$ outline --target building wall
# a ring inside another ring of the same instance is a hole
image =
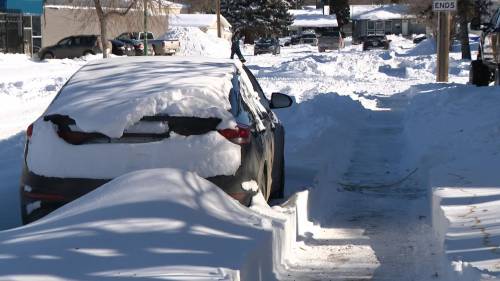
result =
[[[405,35],[406,36],[414,34],[419,34],[426,33],[426,28],[425,24],[421,23],[414,19],[393,19],[388,21],[384,21],[384,33],[387,34]],[[353,30],[353,38],[356,42],[360,37],[365,36],[369,34],[368,27],[368,20],[356,20],[352,22]],[[403,34],[403,26],[407,23],[408,25],[408,34]],[[390,22],[390,28],[386,28],[386,22]]]
[[[100,34],[99,21],[93,9],[85,9],[59,8],[45,7],[42,19],[42,35],[43,33],[42,44],[43,47],[53,45],[63,38],[74,35],[83,35]],[[108,24],[108,39],[114,38],[124,32],[141,31],[143,27],[143,12],[131,12],[125,17],[118,17],[112,18]],[[149,16],[149,31],[153,32],[155,36],[160,36],[166,33],[168,28],[168,15],[160,16]],[[179,13],[183,10],[177,9],[172,9],[169,13]]]

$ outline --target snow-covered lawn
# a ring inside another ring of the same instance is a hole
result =
[[[450,84],[435,83],[436,59],[431,41],[425,41],[416,46],[409,40],[392,35],[392,49],[363,52],[360,45],[321,54],[312,46],[294,46],[283,48],[280,56],[264,55],[252,56],[251,46],[245,49],[247,64],[256,75],[267,93],[280,92],[292,95],[298,103],[291,108],[277,111],[286,128],[286,190],[288,197],[300,190],[309,189],[309,197],[301,195],[285,205],[270,209],[260,200],[250,211],[225,201],[224,196],[208,188],[222,206],[193,207],[192,212],[213,214],[228,227],[220,229],[229,241],[243,237],[264,241],[273,233],[273,246],[254,257],[269,263],[273,260],[274,274],[278,280],[420,280],[468,281],[491,280],[500,273],[500,233],[498,229],[500,175],[497,171],[500,163],[500,97],[498,87],[478,88],[467,85],[469,62],[460,60],[460,53],[452,52],[450,62]],[[58,89],[83,62],[78,60],[37,63],[20,56],[0,55],[0,75],[0,167],[0,228],[6,229],[19,224],[17,187],[22,157],[23,131],[44,109]],[[88,259],[87,254],[110,255],[109,260],[124,261],[137,244],[129,241],[129,235],[118,236],[122,244],[114,248],[105,244],[91,244],[91,237],[67,238],[99,230],[85,228],[86,220],[77,220],[85,226],[76,230],[68,214],[85,217],[84,209],[111,204],[105,191],[99,191],[66,208],[45,222],[0,233],[0,253],[6,253],[4,264],[37,260],[37,264],[58,263],[44,257],[61,256]],[[158,263],[159,253],[144,252],[146,262],[135,268],[115,266],[91,268],[92,272],[116,276],[118,268],[125,274],[141,273],[144,278],[170,272],[159,268],[170,262]],[[43,225],[50,229],[64,222],[64,229],[57,229],[52,241],[37,242],[37,246],[64,241],[71,243],[80,239],[89,244],[52,249],[47,254],[30,246],[38,236],[27,235]],[[244,268],[236,259],[226,264],[218,254],[217,259],[187,260],[190,265],[229,269],[228,273]],[[151,217],[145,210],[157,210],[145,203],[145,208],[131,208],[127,215],[119,213],[115,216],[102,212],[96,220]],[[226,221],[233,212],[251,220],[256,219],[264,223],[259,226]],[[195,251],[227,253],[203,244],[198,248],[177,247],[193,256],[203,255]],[[172,244],[155,236],[163,254],[171,256]],[[213,49],[192,42],[194,53],[199,54]],[[234,247],[250,249],[255,245],[244,239]],[[176,217],[184,225],[197,223],[190,217]],[[17,253],[13,241],[22,242],[24,254]],[[185,40],[193,40],[186,30],[179,30]],[[104,239],[114,232],[108,230],[96,236]],[[186,201],[195,200],[200,196],[186,193]],[[24,273],[11,268],[4,275]],[[172,219],[171,214],[163,214],[155,219]],[[102,195],[96,204],[87,199]],[[204,238],[211,239],[221,233],[216,231]],[[295,224],[289,216],[297,209]],[[262,274],[269,274],[270,267],[262,267]],[[217,224],[200,223],[217,230]],[[144,250],[153,247],[142,240]],[[75,247],[90,251],[69,251]],[[150,199],[162,192],[159,187]],[[161,229],[162,233],[179,229]],[[172,260],[173,267],[180,262]],[[145,181],[134,181],[140,185]]]

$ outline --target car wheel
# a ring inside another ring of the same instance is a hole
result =
[[[41,58],[42,60],[51,59],[55,58],[54,57],[54,56],[51,52],[47,52],[45,53],[41,56]]]
[[[269,174],[267,170],[267,165],[265,165],[258,182],[259,188],[259,189],[262,193],[266,201],[268,201],[270,197],[270,179],[268,175]]]
[[[469,82],[474,85],[479,86],[488,86],[491,80],[491,73],[487,66],[480,60],[476,60],[471,62],[470,70],[469,75]]]
[[[284,168],[285,166],[285,162],[284,155],[283,155],[279,158],[281,159],[276,159],[274,166],[273,164],[273,169],[272,174],[273,172],[272,185],[271,195],[270,198],[273,199],[280,199],[284,198],[285,184],[285,172]]]

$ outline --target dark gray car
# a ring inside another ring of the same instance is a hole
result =
[[[254,50],[254,55],[257,55],[267,53],[272,53],[273,55],[280,54],[281,49],[280,45],[279,40],[278,40],[274,38],[260,38],[259,40],[255,41]]]
[[[72,58],[79,57],[91,54],[101,53],[102,51],[99,45],[99,37],[96,35],[82,35],[78,36],[72,36],[64,38],[54,45],[50,46],[44,48],[39,51],[39,57],[41,60],[57,58]]]

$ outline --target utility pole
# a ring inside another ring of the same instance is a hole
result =
[[[147,56],[148,56],[148,34],[148,0],[144,0],[144,5],[143,3],[144,9],[144,36],[143,40],[144,48],[144,55]]]
[[[448,82],[449,70],[449,60],[450,38],[450,27],[451,17],[449,12],[438,12],[438,30],[439,30],[437,46],[437,61],[438,59],[437,68],[437,82]]]
[[[437,73],[436,82],[448,82],[449,70],[449,59],[450,39],[451,17],[451,12],[455,12],[457,9],[457,0],[433,0],[433,11],[438,13],[438,25],[437,60]]]
[[[216,2],[217,8],[216,6],[217,14],[217,30],[218,38],[220,38],[222,37],[221,24],[221,0],[217,0]]]

